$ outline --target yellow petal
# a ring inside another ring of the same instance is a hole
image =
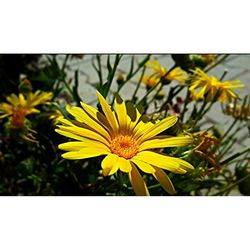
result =
[[[108,154],[103,160],[101,164],[103,171],[103,175],[106,176],[111,175],[117,172],[118,168],[118,165],[116,163],[118,159],[118,156],[114,154]]]
[[[0,115],[0,119],[2,119],[9,116],[11,114],[3,114],[5,115]]]
[[[40,113],[40,111],[39,110],[35,108],[31,108],[28,112],[28,114],[36,113]]]
[[[132,167],[130,161],[125,159],[126,158],[120,157],[119,157],[116,163],[116,164],[120,170],[126,173],[129,173],[132,169]]]
[[[146,185],[142,177],[136,167],[132,164],[132,170],[133,171],[129,172],[129,178],[132,186],[136,195],[141,196],[149,196],[149,193]]]
[[[153,173],[155,172],[155,168],[151,166],[151,165],[136,158],[136,156],[135,156],[130,160],[134,163],[140,168],[143,172],[152,174]]]
[[[148,149],[158,148],[171,147],[176,147],[185,146],[190,144],[193,142],[193,138],[192,137],[188,137],[181,136],[177,137],[173,137],[161,139],[158,139],[158,138],[145,141],[140,145],[140,151]]]
[[[75,117],[77,121],[84,123],[101,135],[102,135],[109,141],[111,140],[110,136],[106,129],[103,127],[98,123],[86,114],[84,110],[78,107],[73,107],[67,106],[66,109],[69,113]]]
[[[177,116],[173,115],[166,118],[155,124],[154,125],[154,126],[149,128],[145,130],[143,135],[139,138],[139,143],[151,138],[156,135],[171,127],[176,123],[178,119]]]
[[[11,105],[6,103],[2,103],[1,105],[0,103],[0,109],[1,113],[3,113],[12,114],[13,112],[13,106],[11,106]]]
[[[170,194],[176,194],[175,189],[169,177],[168,176],[162,169],[155,167],[155,173],[153,173],[153,175],[160,184],[164,189],[164,190]]]
[[[19,99],[21,106],[25,106],[26,102],[26,101],[23,94],[20,93],[19,95]]]
[[[59,129],[55,129],[56,132],[66,137],[80,141],[84,141],[87,139],[85,138],[84,137],[73,134],[71,132],[67,132]]]
[[[108,146],[109,146],[109,142],[104,137],[97,133],[91,130],[75,126],[65,126],[62,125],[58,126],[60,130],[61,130],[72,133],[73,134],[81,136],[87,138],[99,141]]]
[[[105,128],[109,131],[111,128],[106,118],[103,114],[93,107],[82,102],[81,101],[81,105],[85,112],[97,122],[101,123]]]
[[[121,99],[119,95],[117,95],[115,100],[115,104],[116,112],[120,128],[123,129],[125,129],[127,126],[127,114],[125,102]]]
[[[8,102],[12,104],[14,106],[18,106],[19,102],[20,104],[19,97],[14,94],[12,94],[6,98]]]
[[[98,148],[103,149],[109,152],[110,151],[108,147],[102,143],[96,141],[85,139],[85,141],[78,141],[62,143],[63,144],[58,145],[58,148],[62,150],[69,151],[78,151],[84,148],[89,147],[94,148]]]
[[[136,157],[138,159],[154,166],[165,169],[174,173],[183,174],[187,172],[187,170],[189,170],[193,169],[193,166],[189,163],[185,161],[178,158],[172,157],[157,153],[149,151],[142,151],[137,154]]]
[[[169,162],[170,161],[175,162],[179,164],[181,168],[187,171],[193,170],[194,168],[191,164],[186,161],[179,158],[169,156],[165,156]]]
[[[155,126],[154,125],[152,122],[148,122],[140,121],[136,126],[134,129],[134,133],[133,137],[136,138],[136,139],[145,134],[145,131],[149,130],[147,129],[151,129]]]
[[[73,160],[84,159],[98,156],[107,154],[110,153],[106,151],[106,150],[98,148],[92,148],[88,147],[88,148],[81,149],[80,151],[73,151],[62,154],[62,156],[63,158]]]
[[[98,98],[103,111],[110,125],[114,132],[117,132],[118,130],[118,123],[116,118],[114,114],[111,109],[110,105],[108,105],[108,104],[102,95],[98,92],[97,91]]]

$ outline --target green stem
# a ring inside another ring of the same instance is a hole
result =
[[[214,103],[216,102],[218,93],[216,93],[213,99],[210,103],[208,107],[205,109],[205,108],[207,104],[206,99],[205,97],[204,102],[199,112],[198,113],[198,117],[196,119],[194,124],[193,125],[193,129],[197,123],[198,123],[199,119],[203,117],[211,108]],[[202,112],[202,111],[204,108],[205,110]]]
[[[160,184],[156,184],[148,187],[149,191],[151,189],[157,188],[161,186]]]
[[[198,114],[194,122],[192,127],[194,128],[198,122],[199,120],[202,116],[202,110],[204,110],[207,104],[206,100],[204,100],[202,105],[199,111],[198,110]]]
[[[161,83],[161,79],[153,86],[153,87],[149,89],[142,99],[137,103],[136,107],[137,107],[145,101],[149,94],[155,90],[159,85]],[[166,73],[162,78],[164,78],[173,70],[178,66],[175,64],[174,65],[169,71],[166,72]]]
[[[230,55],[224,55],[223,57],[214,64],[212,65],[208,68],[203,71],[206,73],[221,63]]]
[[[167,104],[171,102],[171,101],[183,88],[183,86],[178,86],[171,88],[171,89],[168,96],[167,100],[164,102],[159,110],[159,112],[164,111],[162,110],[166,110],[167,106]]]
[[[228,132],[229,134],[232,129],[236,124],[238,120],[239,119],[235,119],[228,129],[226,131],[222,137],[220,139],[221,143],[222,142],[224,138],[228,135]]]
[[[250,157],[247,157],[243,159],[235,160],[231,161],[230,164],[237,163],[237,165],[238,165],[245,161],[249,161],[250,159]]]
[[[64,78],[63,82],[65,86],[72,96],[73,98],[74,96],[74,94],[69,85]],[[77,102],[76,99],[75,101]]]
[[[60,71],[63,72],[64,72],[67,62],[69,58],[69,57],[68,53],[65,57],[62,67]],[[61,79],[57,80],[57,83],[55,84],[55,88],[54,93],[57,93],[59,86],[61,82]],[[53,99],[57,96],[53,96],[52,100],[55,100]]]
[[[132,97],[132,100],[134,100],[138,91],[141,84],[141,82],[145,73],[146,68],[144,65],[141,76],[138,82],[135,90]]]
[[[249,147],[245,149],[240,152],[238,152],[224,160],[224,161],[219,164],[221,165],[225,165],[231,161],[246,153],[246,152],[250,151],[250,147]]]
[[[123,55],[116,55],[116,56],[113,68],[108,67],[109,71],[109,73],[107,78],[108,84],[107,82],[107,87],[104,92],[103,95],[104,98],[106,98],[111,86],[116,70],[120,60],[122,56]],[[108,60],[109,62],[109,59]]]
[[[64,71],[66,66],[66,64],[69,58],[69,57],[68,53],[65,58],[64,62],[62,66],[61,71]]]
[[[237,136],[236,136],[241,130],[241,129],[245,127],[244,125],[242,126],[239,125],[226,140],[218,144],[219,147],[220,145],[220,149],[219,158],[220,160],[229,150],[237,141]]]
[[[129,73],[124,82],[122,82],[124,83],[120,85],[119,90],[120,91],[125,84],[133,77],[137,74],[142,67],[145,67],[146,62],[149,60],[151,55],[150,54],[148,55],[138,64],[138,68],[133,72]]]
[[[102,73],[101,60],[100,55],[97,55],[97,59],[99,71],[99,77],[101,84],[103,82],[102,77]]]
[[[249,174],[239,180],[232,184],[226,187],[213,195],[214,196],[216,196],[224,193],[229,190],[230,190],[236,186],[250,177],[250,172]]]
[[[162,84],[155,94],[153,98],[149,101],[148,100],[148,105],[152,103],[155,99],[155,97],[159,94],[163,87]],[[156,113],[160,111],[155,111],[157,112],[153,112]]]
[[[119,193],[122,189],[123,187],[123,178],[122,173],[123,172],[119,171],[117,173],[118,182],[120,191],[119,189]]]
[[[94,62],[94,56],[92,56],[92,65],[95,70],[96,71],[99,78],[99,84],[102,85],[103,85],[102,74],[101,60],[101,56],[100,55],[96,55],[97,62],[98,66],[98,69],[96,66]]]
[[[132,65],[131,64],[131,69],[129,73],[123,83],[119,85],[116,93],[118,94],[120,91],[130,79],[136,75],[142,67],[145,67],[145,63],[149,60],[151,55],[147,55],[138,65],[137,69],[133,72],[133,62],[131,63]],[[115,95],[114,95],[112,100],[111,105],[113,105],[115,99]],[[137,85],[138,87],[139,89],[139,84]]]
[[[220,80],[221,82],[227,74],[228,72],[227,68],[225,71],[224,69],[224,72],[221,77]]]
[[[222,159],[224,155],[228,154],[227,153],[230,149],[235,144],[237,140],[236,138],[232,139],[234,138],[229,138],[228,143],[225,144],[225,146],[223,146],[220,153],[218,157],[220,159]]]
[[[186,95],[184,104],[182,112],[180,116],[180,118],[183,122],[184,120],[185,113],[187,110],[187,105],[189,101],[189,97],[190,91],[189,93],[189,88],[187,88],[187,94]]]

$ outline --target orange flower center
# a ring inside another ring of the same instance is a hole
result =
[[[132,136],[126,135],[119,135],[112,139],[110,147],[111,152],[117,155],[126,159],[130,159],[138,153],[139,147],[136,140],[131,137]]]
[[[21,128],[23,126],[25,118],[27,114],[27,109],[23,107],[18,107],[13,113],[11,121],[11,125],[16,128]]]

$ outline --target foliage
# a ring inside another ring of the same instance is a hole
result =
[[[80,80],[81,67],[75,70],[70,68],[72,61],[85,62],[85,55],[0,55],[0,195],[135,195],[130,175],[120,170],[111,175],[105,175],[101,167],[104,156],[72,160],[64,159],[59,145],[71,141],[54,130],[62,124],[64,119],[75,122],[76,117],[69,107],[81,107],[82,98],[78,90],[84,88],[85,84],[89,84],[115,109],[119,94],[127,105],[133,105],[143,117],[145,124],[151,124],[155,125],[170,116],[177,116],[178,120],[173,126],[169,126],[159,133],[163,137],[190,137],[193,141],[179,146],[163,147],[152,151],[183,160],[195,168],[182,174],[175,171],[164,170],[172,181],[177,195],[229,195],[232,190],[237,188],[242,195],[250,195],[249,147],[237,150],[238,133],[250,125],[250,97],[244,97],[237,93],[236,88],[242,88],[243,84],[233,81],[226,80],[226,72],[221,76],[210,75],[211,70],[224,62],[229,55],[172,55],[173,65],[165,65],[156,60],[154,55],[147,55],[143,56],[133,55],[128,61],[124,55],[92,55],[88,65],[96,72],[98,81],[94,83]],[[223,114],[231,118],[231,125],[226,126],[217,122],[212,126],[208,126],[206,116],[218,103],[221,103],[221,110],[218,116]],[[155,180],[154,175],[146,174],[139,169],[151,195],[171,195]],[[124,98],[122,92],[129,84],[135,84],[130,89],[130,98]],[[104,114],[103,104],[99,98],[96,105],[90,104]],[[127,64],[128,72],[121,72],[119,66],[123,63]]]

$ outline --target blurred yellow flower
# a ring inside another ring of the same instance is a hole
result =
[[[169,82],[175,80],[182,84],[184,83],[187,77],[186,72],[182,70],[178,67],[179,68],[174,68],[171,72],[166,75],[166,74],[168,71],[168,69],[164,67],[156,60],[151,60],[153,61],[149,61],[145,64],[152,70],[153,70],[157,77],[160,78],[162,77]]]
[[[214,99],[221,102],[230,101],[231,101],[236,98],[239,98],[237,94],[231,89],[236,88],[240,88],[245,86],[242,84],[234,84],[240,82],[239,80],[221,82],[214,76],[208,76],[205,72],[198,68],[194,69],[196,70],[191,70],[194,74],[192,78],[193,78],[193,80],[189,89],[191,91],[191,95],[195,98],[194,99],[198,100],[206,98],[207,101],[214,101]]]
[[[156,85],[160,80],[160,78],[156,76],[152,75],[144,75],[142,79],[142,83],[143,83],[148,87],[150,88]]]
[[[8,103],[4,103],[0,104],[0,119],[4,118],[5,117],[10,117],[11,125],[12,127],[16,128],[20,128],[23,126],[26,116],[33,113],[39,113],[40,111],[34,107],[40,104],[48,103],[48,102],[52,97],[52,93],[41,92],[39,90],[34,93],[30,92],[27,95],[27,99],[21,92],[18,96],[14,94],[12,94],[6,98],[6,99]]]
[[[154,124],[146,119],[146,117],[141,115],[138,110],[131,105],[126,103],[118,96],[116,97],[115,106],[116,111],[113,111],[101,94],[97,92],[98,97],[103,113],[101,113],[94,108],[81,102],[82,108],[66,106],[66,110],[76,119],[72,122],[65,119],[61,119],[62,125],[55,131],[76,141],[68,142],[59,145],[59,148],[68,152],[61,154],[63,158],[72,160],[89,158],[102,155],[106,155],[101,164],[104,176],[111,176],[119,170],[128,174],[129,178],[134,190],[137,195],[149,195],[147,187],[138,169],[146,173],[152,174],[155,178],[168,193],[174,194],[175,190],[173,185],[167,174],[163,170],[163,169],[180,174],[184,174],[189,170],[194,169],[192,165],[181,159],[154,152],[150,149],[184,146],[192,143],[192,138],[183,136],[178,137],[174,137],[163,135],[159,136],[157,135],[176,124],[178,118],[175,116],[170,116]]]
[[[53,114],[52,112],[52,115],[50,115],[49,119],[53,121],[53,125],[55,125],[59,123],[61,121],[59,120],[65,117],[63,115],[59,110],[55,110]]]

